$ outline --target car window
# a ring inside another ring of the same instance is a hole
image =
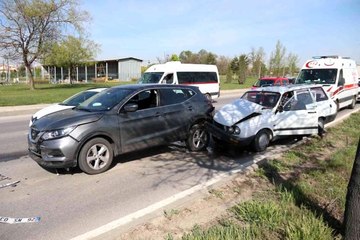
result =
[[[161,106],[169,105],[183,102],[195,95],[195,94],[196,93],[189,89],[183,89],[178,88],[174,89],[161,89]]]
[[[284,111],[292,111],[303,110],[307,110],[306,105],[313,103],[312,96],[311,98],[310,92],[306,91],[299,91],[298,93],[297,91],[297,96],[296,98],[293,96],[288,100],[284,107]]]
[[[153,108],[158,106],[158,90],[154,89],[150,89],[141,92],[132,97],[128,102],[129,103],[134,103],[138,104],[138,110]]]
[[[316,88],[311,88],[311,91],[316,100],[316,102],[319,102],[328,100],[328,96],[327,95],[324,91],[323,88],[319,87],[314,87]]]

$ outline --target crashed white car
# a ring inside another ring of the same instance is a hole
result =
[[[281,136],[293,136],[297,135],[301,136],[315,134],[323,135],[324,129],[324,125],[329,122],[335,119],[337,112],[336,104],[330,98],[320,85],[290,85],[286,86],[263,87],[246,92],[242,97],[229,104],[223,106],[220,110],[215,113],[212,123],[207,123],[207,128],[215,142],[226,142],[244,145],[252,145],[254,151],[264,151],[271,141]]]
[[[69,109],[79,105],[81,103],[98,93],[108,88],[92,88],[94,89],[90,89],[83,91],[82,91],[70,97],[63,101],[63,102],[51,105],[42,109],[38,111],[32,116],[30,120],[29,125],[30,126],[37,120],[42,117],[49,114],[67,109]]]

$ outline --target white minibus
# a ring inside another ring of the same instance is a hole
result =
[[[179,61],[172,61],[164,64],[158,64],[150,66],[144,73],[137,83],[141,83],[139,84],[156,83],[179,84],[197,86],[200,90],[207,98],[212,99],[220,97],[220,81],[217,67],[216,65],[200,64],[184,64]]]

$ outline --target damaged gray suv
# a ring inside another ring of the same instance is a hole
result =
[[[124,153],[159,145],[164,145],[177,141],[185,141],[188,148],[192,151],[200,151],[206,149],[210,137],[204,128],[204,122],[212,117],[214,109],[211,102],[205,98],[198,88],[189,86],[157,84],[155,85],[126,85],[109,88],[84,102],[77,107],[48,115],[35,122],[30,128],[28,138],[28,144],[29,154],[37,163],[46,168],[66,168],[79,166],[81,170],[89,174],[96,174],[104,172],[111,166],[114,156]]]

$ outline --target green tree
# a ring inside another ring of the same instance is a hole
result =
[[[180,61],[183,63],[195,63],[194,60],[194,55],[191,51],[187,50],[188,51],[182,51],[179,56]]]
[[[286,48],[282,45],[280,41],[278,40],[276,44],[275,50],[271,53],[270,58],[270,62],[269,66],[270,70],[272,73],[272,75],[277,76],[284,75],[285,64],[285,60],[284,57],[286,53]]]
[[[239,65],[238,72],[238,83],[240,84],[244,84],[246,80],[248,70],[249,60],[247,55],[245,54],[243,54],[239,56],[238,65]]]
[[[234,57],[231,61],[230,63],[230,67],[233,72],[233,73],[237,73],[239,70],[239,61],[238,57]]]
[[[69,78],[71,84],[76,72],[76,67],[90,62],[92,60],[93,60],[99,48],[98,45],[91,41],[81,38],[77,38],[72,36],[68,36],[67,38],[63,40],[59,43],[54,43],[51,48],[50,52],[46,55],[43,61],[44,65],[53,65],[58,67],[62,67],[70,69],[70,74]]]
[[[35,88],[31,65],[37,60],[41,59],[47,51],[47,46],[60,39],[68,32],[73,32],[82,33],[82,24],[88,20],[89,16],[87,12],[80,9],[79,4],[77,0],[0,0],[0,49],[12,52],[15,57],[22,60],[29,74],[30,79],[29,83],[32,90]]]
[[[294,73],[298,71],[298,67],[299,57],[295,54],[289,53],[287,58],[288,74],[290,74],[290,76],[294,76]]]
[[[170,58],[171,61],[180,61],[180,59],[176,54],[172,54]]]
[[[226,74],[226,83],[231,83],[233,79],[233,72],[230,65],[229,64]]]

